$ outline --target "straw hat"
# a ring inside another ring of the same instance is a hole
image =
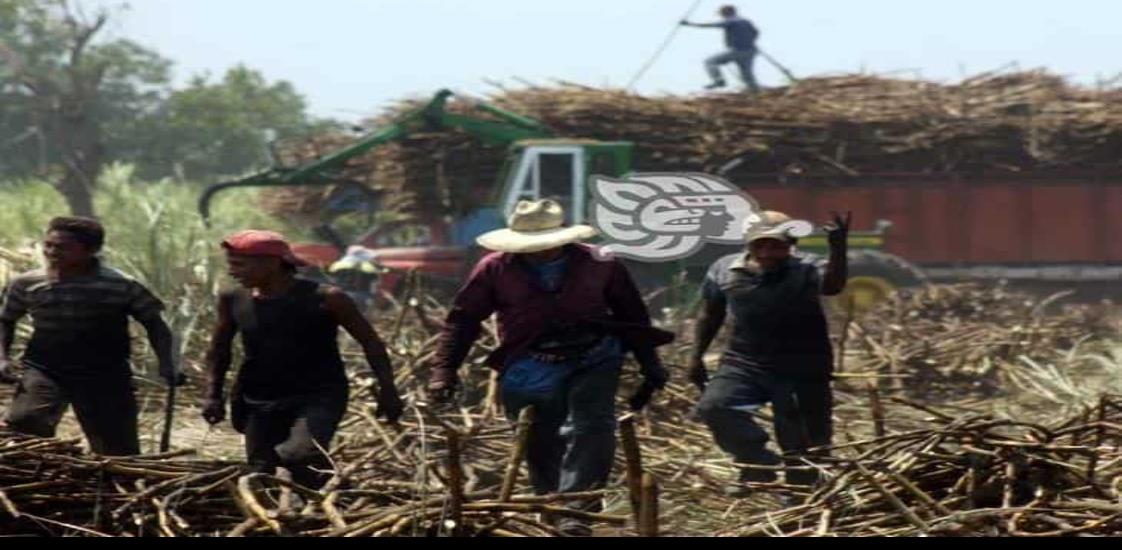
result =
[[[519,201],[508,220],[508,228],[491,231],[480,236],[475,240],[481,246],[494,251],[516,253],[532,253],[554,248],[593,237],[597,234],[594,228],[586,225],[564,226],[565,218],[564,210],[560,204],[549,199],[534,201]]]
[[[776,211],[765,211],[761,213],[762,220],[747,226],[744,236],[747,243],[762,239],[775,239],[790,242],[793,238],[804,237],[810,234],[813,230],[813,226],[808,222],[800,220],[794,220],[784,213]]]

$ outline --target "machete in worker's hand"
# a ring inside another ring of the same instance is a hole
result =
[[[175,405],[176,388],[178,380],[173,379],[168,381],[168,387],[164,415],[164,425],[160,443],[160,452],[165,453],[169,451],[170,447],[170,442]]]
[[[174,335],[172,343],[172,354],[170,364],[171,373],[165,380],[168,386],[164,415],[164,425],[160,443],[160,453],[167,453],[170,449],[170,441],[175,408],[175,404],[176,390],[177,386],[185,383],[185,374],[178,368],[181,364],[181,349]]]

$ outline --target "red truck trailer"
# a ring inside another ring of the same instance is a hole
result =
[[[1067,285],[1078,282],[1115,283],[1122,280],[1122,173],[1079,172],[978,175],[868,174],[853,182],[811,177],[787,178],[779,184],[773,175],[736,181],[768,208],[784,211],[796,217],[816,220],[825,219],[831,209],[851,209],[856,220],[887,220],[892,224],[883,249],[918,266],[931,281],[994,279]]]
[[[781,210],[797,218],[819,221],[828,219],[831,210],[852,210],[855,221],[855,235],[851,235],[851,283],[870,297],[861,299],[864,308],[895,288],[911,286],[923,280],[936,282],[1005,280],[1015,286],[1046,291],[1074,288],[1076,298],[1108,297],[1122,277],[1122,215],[1122,173],[1067,172],[982,175],[972,174],[875,174],[848,181],[822,176],[741,175],[733,180],[767,209]],[[425,224],[429,238],[422,246],[386,248],[379,236],[395,228],[383,226],[359,241],[377,254],[379,262],[395,271],[383,275],[382,288],[392,288],[406,270],[413,269],[449,282],[449,289],[462,279],[479,252],[462,246],[449,246],[446,222],[438,221]],[[738,247],[709,245],[684,265],[696,279],[716,257],[735,251]],[[340,253],[332,249],[320,262],[329,263]],[[641,277],[651,266],[633,265],[633,270]]]

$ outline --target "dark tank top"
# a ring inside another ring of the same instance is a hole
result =
[[[235,323],[241,335],[245,357],[238,377],[241,393],[250,400],[270,400],[309,395],[330,387],[348,384],[337,341],[338,323],[324,305],[324,287],[318,283],[298,279],[290,291],[281,296],[266,299],[254,298],[249,290],[241,289],[230,292],[228,296]]]

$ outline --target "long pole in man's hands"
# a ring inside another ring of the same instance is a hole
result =
[[[778,69],[788,79],[790,83],[798,83],[798,78],[793,73],[762,49],[757,49],[758,53],[766,60]]]
[[[676,22],[668,35],[654,53],[644,64],[630,80],[626,86],[627,91],[633,91],[636,84],[667,48],[681,28],[680,21],[688,20],[689,18],[700,5],[703,0],[695,0],[680,19]]]

